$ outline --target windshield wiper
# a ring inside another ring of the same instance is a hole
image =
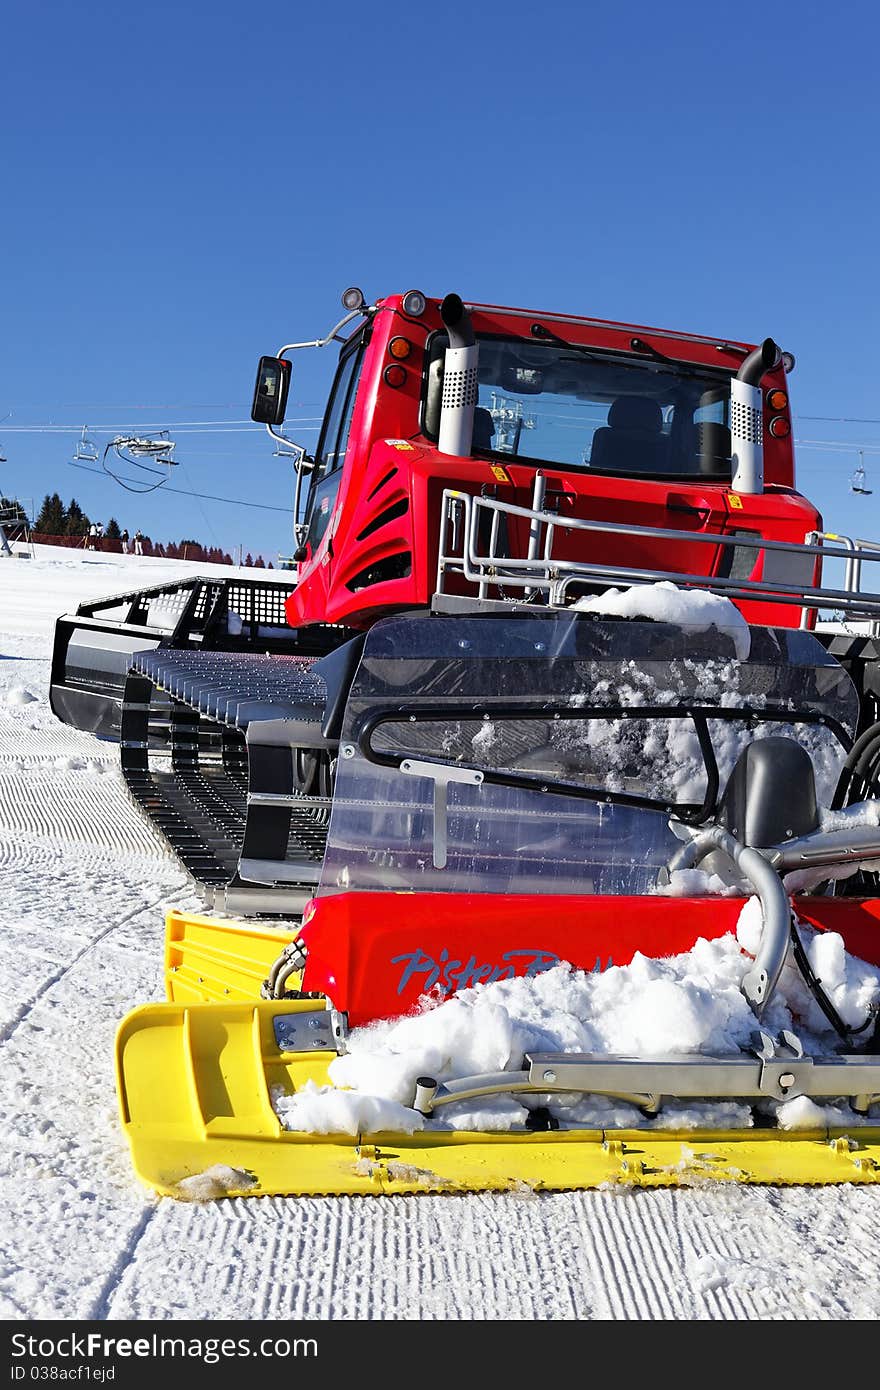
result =
[[[652,345],[639,337],[633,337],[630,341],[631,349],[635,352],[647,354],[656,360],[667,364],[672,363],[672,359]]]
[[[530,329],[532,337],[553,342],[572,350],[576,351],[593,360],[597,360],[598,354],[586,346],[576,343],[571,343],[553,332],[540,323],[533,322]]]
[[[724,374],[729,376],[729,369],[716,367],[708,364],[697,364],[669,357],[643,339],[635,337],[630,340],[631,352],[649,356],[657,362],[674,370],[678,377],[699,379],[707,375]],[[598,361],[632,361],[630,354],[623,350],[611,348],[599,349],[568,341],[548,329],[541,323],[535,321],[530,328],[531,336],[537,339],[555,343],[590,359]]]

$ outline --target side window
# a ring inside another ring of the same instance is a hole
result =
[[[307,541],[314,552],[325,532],[337,493],[351,426],[365,344],[363,338],[340,362],[312,471],[306,508],[308,523]]]
[[[356,385],[363,354],[362,345],[353,350],[340,362],[331,400],[320,439],[313,476],[317,475],[321,477],[341,467],[347,444],[356,393]]]

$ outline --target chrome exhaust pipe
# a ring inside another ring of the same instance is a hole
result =
[[[731,384],[731,440],[733,467],[732,490],[746,494],[761,494],[764,490],[763,435],[763,402],[760,384],[765,374],[776,366],[781,359],[781,351],[773,339],[768,338],[745,358]]]
[[[469,313],[458,295],[449,293],[441,303],[440,310],[442,320],[450,338],[445,358],[438,443],[440,452],[459,457],[469,457],[472,449],[474,412],[478,397],[478,349]]]

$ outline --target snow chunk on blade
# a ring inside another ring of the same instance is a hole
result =
[[[255,1185],[255,1179],[249,1173],[224,1164],[215,1164],[201,1173],[192,1175],[181,1180],[177,1185],[178,1199],[195,1203],[213,1201],[226,1196],[245,1193]]]
[[[525,1053],[587,1053],[629,1057],[741,1055],[755,1042],[755,1017],[742,992],[741,984],[761,932],[759,900],[750,898],[740,916],[736,932],[711,941],[700,938],[687,953],[659,960],[636,954],[631,964],[589,974],[563,963],[533,978],[517,977],[467,989],[442,1003],[424,996],[414,1015],[376,1022],[351,1032],[347,1052],[330,1063],[329,1078],[338,1089],[310,1087],[295,1097],[272,1098],[284,1126],[314,1133],[369,1131],[379,1124],[390,1132],[412,1132],[417,1128],[489,1131],[527,1129],[535,1112],[549,1113],[558,1128],[645,1126],[645,1117],[634,1104],[605,1096],[508,1094],[457,1101],[425,1121],[412,1107],[416,1082],[425,1075],[439,1082],[518,1071]],[[804,1097],[780,1103],[762,1099],[754,1106],[736,1101],[669,1101],[652,1123],[658,1128],[749,1128],[756,1118],[789,1130],[830,1123],[875,1124],[880,1106],[872,1105],[867,1115],[855,1115],[847,1104],[821,1106]],[[845,1023],[858,1029],[880,1002],[880,971],[846,952],[841,937],[800,924],[800,933],[812,966]],[[790,958],[762,1023],[770,1033],[795,1032],[813,1056],[834,1055],[840,1042]]]
[[[655,584],[630,587],[624,590],[612,588],[601,594],[581,598],[572,606],[577,610],[603,615],[635,618],[642,617],[700,631],[715,629],[728,635],[734,642],[737,660],[747,660],[750,649],[750,632],[746,620],[734,604],[722,595],[696,590],[683,590],[670,581],[662,581]]]
[[[325,1134],[348,1134],[356,1137],[359,1133],[391,1132],[410,1134],[424,1127],[423,1117],[414,1111],[386,1098],[361,1092],[348,1093],[329,1086],[319,1086],[309,1080],[304,1087],[292,1096],[278,1088],[272,1095],[273,1105],[285,1128],[292,1131]]]

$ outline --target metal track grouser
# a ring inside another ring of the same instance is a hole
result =
[[[205,913],[168,915],[165,1003],[142,1006],[120,1025],[117,1062],[122,1119],[138,1173],[161,1193],[305,1193],[573,1187],[718,1179],[764,1182],[875,1182],[880,1174],[880,1049],[873,1007],[857,1025],[843,1018],[812,966],[802,933],[836,933],[852,955],[880,967],[878,650],[880,596],[861,580],[880,548],[825,533],[818,512],[795,488],[787,375],[794,362],[769,339],[759,346],[570,316],[430,299],[415,290],[369,304],[354,289],[342,297],[347,313],[322,340],[288,345],[260,361],[252,415],[275,437],[284,418],[293,349],[342,345],[317,449],[296,459],[297,579],[191,579],[85,605],[57,622],[51,700],[59,719],[119,740],[128,791],[171,845],[205,897]],[[412,1079],[400,1106],[412,1119],[383,1132],[367,1120],[289,1129],[283,1121],[291,1100],[347,1101],[353,1092],[324,1089],[357,1025],[419,1012],[458,992],[568,965],[587,972],[676,956],[732,932],[749,897],[760,904],[758,940],[740,953],[739,986],[755,1019],[754,1040],[736,1050],[627,1055],[535,1048],[474,1076],[446,1064]],[[772,1030],[781,976],[793,969],[833,1034],[833,1047],[810,1054],[795,1029]],[[517,1097],[524,1119],[491,1133],[454,1124],[455,1113],[497,1097]],[[799,1098],[815,1103],[816,1123],[794,1131],[774,1126],[774,1107]],[[686,1130],[665,1117],[696,1100],[708,1119]],[[575,1102],[607,1102],[602,1123],[570,1120]],[[745,1123],[712,1123],[734,1101]],[[822,565],[842,571],[838,585],[823,584]]]

